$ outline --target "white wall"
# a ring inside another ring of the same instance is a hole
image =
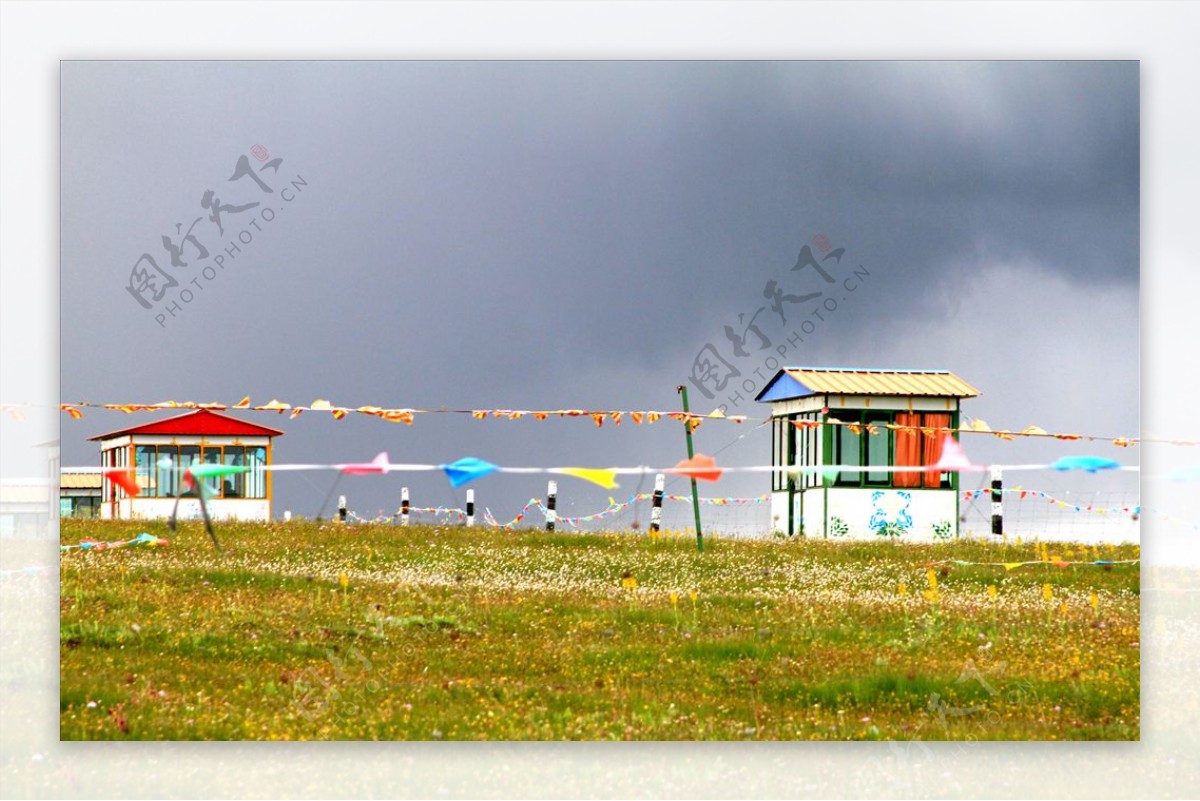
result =
[[[266,499],[213,499],[208,502],[209,515],[215,520],[231,520],[270,521],[270,502]],[[164,519],[169,518],[175,503],[175,498],[139,498],[119,501],[118,516],[122,519]],[[184,519],[201,519],[201,512],[198,499],[186,498],[179,501],[179,518]],[[101,509],[101,518],[110,519],[109,504],[103,503]]]
[[[949,490],[846,488],[829,490],[828,503],[829,536],[835,536],[836,518],[846,525],[845,537],[874,539],[879,536],[872,523],[884,522],[898,526],[904,532],[897,538],[903,541],[936,541],[934,527],[937,523],[947,525],[951,537],[957,533],[956,492]]]
[[[803,493],[803,518],[801,518],[801,493],[794,495],[793,532],[798,535],[802,524],[805,536],[818,538],[875,539],[880,537],[871,521],[890,523],[900,527],[904,532],[897,538],[901,541],[937,541],[934,524],[947,524],[950,537],[957,536],[957,522],[956,492],[948,490],[847,488],[830,488],[827,495],[820,488]],[[771,496],[772,531],[788,532],[788,492],[774,492]],[[827,496],[829,505],[827,529],[824,504]]]

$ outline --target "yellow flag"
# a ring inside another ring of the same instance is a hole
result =
[[[611,489],[619,487],[615,480],[615,471],[612,469],[602,469],[580,468],[571,467],[569,468],[561,468],[557,472],[579,478],[593,483],[607,489]]]
[[[1024,563],[1020,562],[1015,562],[1011,563],[1004,563],[1005,569],[1010,571],[1017,568],[1021,567]]]

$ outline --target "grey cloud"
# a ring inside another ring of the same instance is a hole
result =
[[[1139,172],[1138,65],[1134,62],[306,63],[68,62],[62,74],[62,390],[64,399],[271,399],[427,406],[669,407],[700,346],[724,343],[723,326],[763,305],[762,286],[772,278],[801,291],[805,280],[789,270],[801,246],[823,232],[873,277],[804,348],[802,362],[945,366],[993,387],[1016,381],[961,348],[921,343],[920,331],[963,342],[979,335],[971,304],[1010,308],[1014,337],[1084,369],[1136,372]],[[305,419],[286,423],[280,457],[339,461],[384,448],[432,462],[467,454],[525,464],[674,462],[682,445],[674,428],[593,431],[576,422],[537,424],[422,418],[411,428]],[[302,175],[309,185],[231,264],[166,330],[135,306],[122,287],[134,259],[178,223],[198,216],[201,192],[224,185],[238,156],[259,141],[284,160],[280,175]],[[1037,317],[1019,314],[1034,286],[1011,286],[998,297],[980,298],[973,288],[1013,263],[1030,264],[1073,292],[1058,299],[1076,321],[1088,318],[1077,305],[1097,293],[1134,299],[1105,307],[1122,335],[1093,342],[1085,328],[1060,329],[1044,307]],[[64,464],[95,461],[85,437],[108,426],[95,414],[63,425]],[[1128,390],[1115,410],[1077,409],[1079,426],[1137,428],[1137,409]],[[725,453],[742,464],[763,461],[769,448],[759,432]],[[394,486],[364,484],[364,509],[394,505]],[[311,507],[314,487],[282,486],[280,507]],[[1039,376],[1039,397],[1062,397],[1073,376]],[[1053,402],[1005,392],[1034,421]],[[537,482],[495,478],[520,500]],[[708,426],[700,432],[710,450],[732,439]],[[877,340],[913,331],[912,348]],[[425,493],[446,494],[431,478]],[[603,504],[602,492],[578,501]]]

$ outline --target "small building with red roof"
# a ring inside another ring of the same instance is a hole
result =
[[[209,513],[214,519],[271,520],[271,477],[267,466],[271,464],[273,438],[282,435],[283,431],[247,422],[206,408],[169,418],[93,436],[88,440],[99,442],[102,472],[133,469],[140,492],[132,496],[105,474],[102,482],[100,516],[106,519],[164,518],[170,516],[177,498],[182,494],[179,510],[180,517],[199,517],[200,508],[194,491],[182,484],[183,474],[192,464],[220,464],[247,468],[245,472],[219,477],[206,478],[209,490]]]

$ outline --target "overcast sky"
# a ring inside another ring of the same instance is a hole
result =
[[[950,369],[984,391],[963,410],[1000,426],[1123,436],[1138,433],[1139,73],[1137,62],[630,62],[64,63],[61,72],[61,392],[63,401],[270,400],[409,407],[674,409],[699,351],[711,343],[741,375],[711,401],[692,388],[692,406],[705,413],[731,395],[807,319],[814,327],[785,357],[787,364]],[[684,455],[679,425],[596,427],[589,421],[479,421],[456,415],[421,415],[413,426],[308,413],[295,420],[253,412],[244,417],[288,431],[277,443],[276,461],[359,461],[387,449],[393,461],[446,462],[469,455],[512,466],[672,464]],[[461,502],[439,475],[344,480],[352,507],[365,514],[396,508],[401,483],[412,487],[417,505]],[[1138,453],[1101,445],[974,439],[965,442],[975,461],[1025,461],[1095,452],[1134,462]],[[768,430],[708,422],[697,433],[697,448],[729,464],[767,463]],[[61,423],[63,465],[97,464],[96,448],[85,437],[152,418],[94,411]],[[475,483],[481,502],[505,519],[545,487],[543,477],[493,476]],[[278,479],[276,509],[314,515],[333,476],[311,475]],[[147,311],[125,289],[143,252],[180,283]],[[597,511],[609,494],[566,478],[561,506],[567,515]],[[834,284],[810,267],[792,270],[802,246],[821,258],[823,237],[844,255],[822,262]],[[758,494],[769,485],[762,478],[722,481],[704,494]],[[763,293],[769,281],[794,298],[822,290],[822,297],[773,310]],[[757,312],[744,357],[734,356],[725,325],[740,332]],[[185,242],[176,267],[161,238],[178,242],[190,230],[210,256]],[[201,203],[210,189],[222,207],[222,235]],[[1040,482],[1083,490],[1084,477],[1045,477]],[[744,398],[730,412],[765,416],[767,408]],[[231,181],[241,156],[253,173]],[[225,257],[210,281],[201,270]],[[837,310],[811,317],[830,298]],[[617,496],[638,488],[627,478]]]

